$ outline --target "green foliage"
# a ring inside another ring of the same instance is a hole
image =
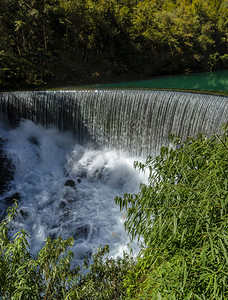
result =
[[[106,259],[104,262],[103,257],[106,251],[109,251],[107,246],[103,249],[99,249],[97,253],[94,257],[94,261],[90,268],[91,272],[79,283],[80,293],[79,299],[86,300],[95,299],[103,300],[125,299],[126,295],[126,290],[123,285],[123,281],[129,270],[133,269],[135,262],[132,257],[125,253],[123,258],[112,259]]]
[[[228,135],[225,129],[220,136],[214,134],[211,138],[207,138],[201,134],[194,138],[189,138],[185,141],[175,137],[172,142],[173,148],[162,148],[160,155],[153,159],[149,157],[145,164],[136,163],[136,167],[143,171],[147,167],[150,172],[148,185],[142,185],[139,193],[135,195],[126,195],[122,198],[117,197],[116,202],[123,208],[127,208],[127,219],[125,223],[126,228],[132,238],[143,237],[145,245],[141,252],[138,263],[135,269],[129,272],[124,285],[128,290],[129,299],[133,299],[133,295],[137,299],[227,299],[228,295]]]
[[[82,271],[79,267],[73,268],[72,265],[73,253],[67,249],[73,245],[73,239],[71,238],[64,240],[60,237],[55,240],[48,238],[45,245],[35,257],[29,252],[28,235],[26,231],[22,230],[11,238],[8,237],[10,222],[15,215],[17,210],[17,205],[10,210],[7,218],[1,222],[0,227],[0,299],[25,299],[77,299],[84,300],[97,299],[101,300],[112,299],[122,299],[125,294],[125,289],[123,289],[123,278],[127,273],[135,264],[132,258],[125,254],[123,259],[117,258],[116,260],[104,257],[109,250],[108,246],[98,249],[97,253],[93,255],[93,261],[88,270],[88,260],[86,259],[84,263],[88,273],[84,276]]]
[[[129,76],[142,77],[161,74],[177,73],[193,71],[222,69],[227,68],[228,26],[227,0],[196,0],[192,1],[175,0],[130,0],[124,1],[108,0],[41,0],[1,0],[0,13],[0,89],[24,87],[38,87],[47,84],[73,84],[91,81],[106,80],[114,77]]]
[[[141,170],[149,169],[149,185],[142,184],[138,194],[127,194],[122,198],[116,196],[116,202],[122,209],[126,209],[126,218],[125,227],[132,239],[143,238],[144,244],[136,262],[125,253],[123,259],[111,259],[104,256],[109,251],[108,246],[99,249],[93,257],[93,261],[85,276],[79,267],[72,268],[73,253],[67,249],[73,245],[73,239],[63,240],[60,236],[56,241],[48,238],[45,245],[35,257],[29,252],[28,235],[26,231],[22,230],[13,237],[9,239],[10,222],[17,212],[17,205],[9,210],[8,217],[1,222],[0,227],[0,299],[7,299],[105,299],[217,299],[228,299],[228,131],[225,127],[221,134],[208,138],[200,134],[195,138],[190,137],[185,140],[176,137],[172,138],[172,148],[163,147],[160,154],[157,158],[148,157],[146,163],[135,162],[135,167]],[[84,263],[88,269],[88,259]]]

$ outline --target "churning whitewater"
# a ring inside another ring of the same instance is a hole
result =
[[[37,253],[44,244],[47,236],[55,238],[60,235],[64,238],[73,236],[75,240],[73,248],[76,262],[80,262],[85,256],[95,252],[100,245],[110,244],[110,255],[115,257],[122,255],[123,250],[127,250],[129,241],[124,228],[124,214],[119,212],[119,208],[114,201],[115,196],[129,192],[133,193],[138,191],[140,182],[145,181],[145,175],[133,169],[133,163],[137,158],[128,157],[124,152],[113,150],[97,150],[77,144],[70,135],[61,133],[56,129],[52,128],[47,129],[28,120],[23,120],[17,128],[11,129],[5,129],[1,128],[0,135],[7,141],[5,146],[7,153],[15,168],[14,178],[10,190],[1,197],[1,210],[5,209],[4,199],[15,193],[19,193],[21,197],[19,204],[19,213],[13,223],[13,233],[23,228],[29,232],[30,236],[29,241],[32,253]]]

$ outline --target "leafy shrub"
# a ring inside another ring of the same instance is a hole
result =
[[[133,267],[134,261],[125,253],[123,259],[119,258],[116,260],[104,257],[109,250],[108,246],[98,249],[97,253],[93,255],[93,262],[90,267],[90,271],[85,276],[79,267],[72,268],[73,253],[66,249],[74,244],[73,238],[63,240],[60,236],[55,240],[48,238],[45,245],[35,257],[29,252],[28,233],[23,230],[19,231],[11,240],[8,236],[10,221],[15,215],[17,211],[17,205],[9,210],[8,217],[0,223],[0,299],[30,299],[79,299],[83,300],[98,299],[122,299],[125,293],[123,286],[123,279],[129,269]],[[88,268],[87,258],[84,263],[86,268]]]
[[[141,252],[136,268],[128,273],[125,283],[129,298],[144,299],[228,299],[228,142],[227,129],[219,136],[214,134],[211,138],[207,138],[201,134],[194,138],[188,138],[185,142],[175,136],[173,140],[173,148],[162,148],[160,156],[153,159],[149,157],[145,164],[139,163],[134,164],[141,170],[148,168],[150,172],[148,185],[142,185],[139,193],[135,195],[127,194],[122,198],[117,196],[116,201],[122,208],[127,208],[127,216],[125,227],[132,238],[143,237],[145,245]]]

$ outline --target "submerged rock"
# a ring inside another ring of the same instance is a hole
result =
[[[88,225],[84,225],[80,226],[76,228],[75,227],[75,232],[73,236],[75,240],[82,238],[85,239],[88,237],[89,230]]]
[[[62,209],[64,209],[66,206],[66,202],[62,201],[61,202],[59,205],[59,208]]]
[[[69,186],[73,188],[74,188],[76,184],[75,183],[73,180],[70,179],[65,182],[65,186]]]

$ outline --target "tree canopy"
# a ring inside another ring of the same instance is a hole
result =
[[[167,0],[53,0],[2,0],[0,8],[0,83],[1,89],[5,89],[25,87],[38,87],[47,84],[77,84],[90,82],[105,81],[120,77],[132,77],[143,78],[154,75],[180,73],[195,71],[222,69],[228,68],[228,0]]]

